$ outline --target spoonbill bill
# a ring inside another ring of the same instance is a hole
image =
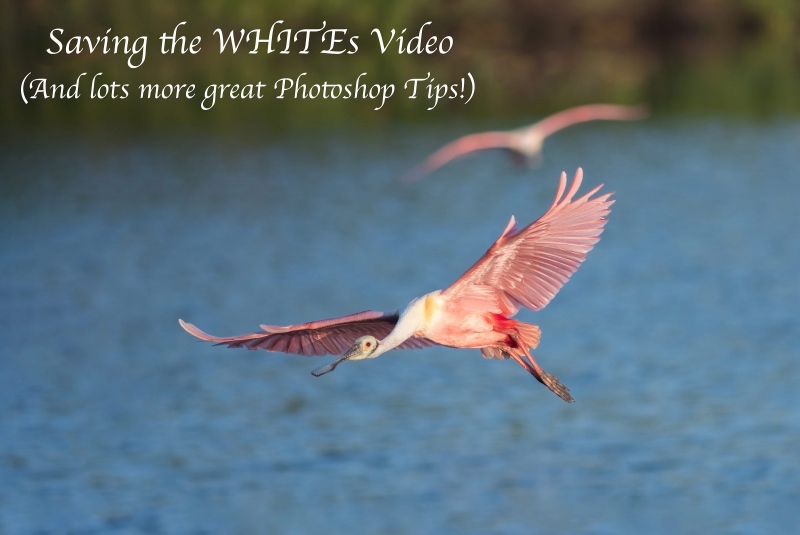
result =
[[[545,307],[576,270],[599,239],[612,203],[610,192],[594,197],[602,185],[578,198],[574,198],[582,182],[583,172],[579,167],[568,191],[566,173],[562,173],[554,202],[542,217],[519,231],[513,215],[501,235],[481,258],[448,288],[434,291],[411,301],[402,313],[369,310],[337,318],[286,326],[261,325],[261,331],[232,337],[214,337],[179,319],[180,326],[199,339],[234,348],[260,349],[310,356],[332,354],[344,356],[313,371],[316,377],[334,370],[341,362],[374,358],[393,349],[413,349],[437,344],[455,348],[477,348],[487,359],[513,359],[538,380],[567,402],[573,401],[568,389],[554,376],[544,372],[529,352],[538,346],[541,332],[538,326],[511,319],[522,306],[536,311]]]
[[[647,108],[643,106],[625,106],[606,104],[589,104],[568,109],[557,113],[529,126],[509,131],[490,131],[463,136],[445,145],[405,173],[401,178],[402,183],[411,184],[451,161],[478,151],[496,149],[508,151],[516,162],[524,164],[534,162],[540,159],[544,140],[555,132],[576,124],[596,120],[622,120],[627,121],[643,119],[647,114]]]

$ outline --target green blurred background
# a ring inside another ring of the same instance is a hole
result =
[[[5,131],[17,131],[21,125],[74,130],[145,131],[253,126],[264,130],[402,122],[437,121],[451,115],[475,118],[539,115],[586,102],[649,103],[657,113],[778,115],[800,112],[800,69],[798,35],[800,3],[794,0],[560,0],[501,0],[496,2],[433,0],[396,2],[305,0],[258,2],[212,0],[171,2],[87,1],[50,2],[14,0],[0,6],[3,93],[0,102],[0,123]],[[378,112],[372,100],[308,100],[276,99],[221,101],[210,111],[200,110],[200,99],[140,100],[135,89],[127,100],[90,100],[86,93],[78,100],[38,99],[25,106],[20,99],[20,83],[28,71],[53,83],[71,84],[82,71],[122,83],[196,83],[200,92],[209,83],[273,83],[277,78],[308,72],[308,82],[352,83],[361,72],[368,72],[368,82],[402,86],[406,79],[430,73],[440,81],[457,81],[469,71],[476,80],[476,95],[468,105],[459,100],[445,101],[429,112],[425,100],[395,96]],[[316,46],[310,54],[219,54],[213,30],[261,29],[266,32],[275,20],[286,21],[282,28],[318,28],[324,20],[329,28],[347,28],[347,36],[360,35],[358,53],[351,55],[323,55]],[[109,35],[148,36],[147,60],[138,70],[127,67],[125,54],[48,55],[52,28],[64,28],[62,40],[75,35]],[[451,36],[455,43],[448,55],[400,55],[395,48],[382,55],[370,30],[407,29],[408,38],[426,21],[432,21],[424,35]],[[195,56],[158,54],[158,36],[185,20],[184,35],[201,35],[203,51]]]

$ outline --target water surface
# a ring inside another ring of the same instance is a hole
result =
[[[1,150],[0,214],[0,533],[627,533],[788,533],[800,523],[800,372],[798,319],[800,246],[797,234],[800,185],[796,163],[800,124],[779,120],[763,123],[716,119],[613,124],[597,123],[565,131],[547,142],[544,166],[522,171],[495,153],[454,163],[412,188],[400,188],[394,180],[409,164],[456,135],[488,125],[462,124],[365,132],[337,131],[260,143],[195,138],[166,143],[35,139],[7,140]],[[515,363],[483,360],[477,350],[430,349],[388,354],[373,361],[347,363],[320,379],[309,372],[325,360],[219,348],[197,342],[177,326],[179,316],[215,334],[247,333],[261,323],[295,323],[368,309],[391,310],[455,280],[497,238],[512,213],[525,225],[547,210],[563,168],[571,173],[579,165],[585,169],[585,188],[604,183],[617,197],[603,238],[578,272],[544,311],[519,315],[543,328],[538,361],[570,387],[577,402],[569,406],[537,383]]]

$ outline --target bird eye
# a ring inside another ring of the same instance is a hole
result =
[[[371,342],[366,342],[365,345],[367,347],[371,347]]]

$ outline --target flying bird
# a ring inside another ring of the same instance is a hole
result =
[[[574,198],[582,182],[583,172],[579,167],[567,192],[567,173],[562,173],[554,202],[541,218],[519,231],[513,215],[501,235],[481,258],[448,288],[434,291],[411,301],[401,314],[368,310],[342,317],[288,326],[260,325],[262,331],[228,338],[213,336],[180,319],[179,324],[188,332],[199,339],[234,348],[262,349],[309,356],[334,354],[342,357],[313,371],[316,377],[334,370],[341,362],[375,358],[393,349],[412,349],[434,345],[479,349],[484,357],[492,359],[513,359],[538,380],[567,402],[574,401],[568,389],[554,376],[543,371],[529,351],[538,345],[541,332],[539,326],[511,319],[522,306],[537,311],[545,307],[581,264],[602,233],[612,203],[610,192],[594,197],[603,185],[578,198]]]
[[[557,113],[529,126],[509,131],[492,131],[467,135],[457,139],[441,148],[404,174],[401,178],[402,183],[411,184],[453,160],[481,150],[499,149],[509,152],[516,162],[524,164],[534,162],[540,159],[544,140],[553,133],[575,124],[596,120],[638,120],[647,116],[647,108],[643,106],[624,106],[605,104],[592,104],[571,108]]]

